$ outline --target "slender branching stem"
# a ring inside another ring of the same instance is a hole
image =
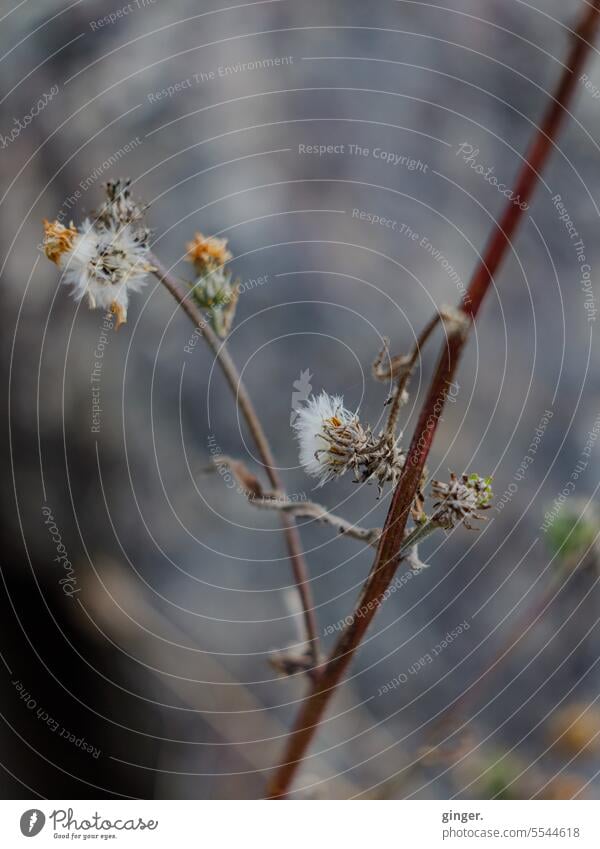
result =
[[[420,333],[410,354],[397,356],[389,358],[387,368],[382,364],[387,352],[387,341],[382,351],[373,366],[373,373],[377,380],[383,380],[392,378],[394,382],[392,393],[388,402],[389,410],[384,434],[391,436],[395,435],[400,411],[405,397],[405,391],[423,346],[432,334],[441,318],[439,312],[434,315]]]
[[[277,497],[251,498],[250,503],[261,508],[273,509],[282,512],[286,512],[298,518],[312,518],[319,522],[332,526],[341,534],[372,546],[376,546],[382,530],[381,528],[375,528],[369,529],[358,526],[341,517],[329,512],[322,505],[312,502],[291,502]]]
[[[314,502],[302,501],[295,501],[286,497],[285,493],[276,491],[266,492],[256,477],[252,475],[243,462],[224,455],[220,455],[215,458],[213,467],[218,466],[225,466],[230,470],[238,484],[240,490],[252,505],[259,508],[269,509],[292,515],[298,518],[312,518],[319,522],[332,526],[340,533],[369,545],[376,546],[382,528],[367,529],[356,525],[341,517],[331,513],[323,506]]]
[[[266,473],[273,488],[282,492],[281,484],[270,445],[250,397],[237,369],[224,343],[211,328],[200,309],[191,298],[190,291],[169,272],[154,255],[150,255],[149,260],[153,267],[155,276],[172,295],[200,332],[215,356],[249,428],[265,468]],[[281,513],[281,519],[295,583],[300,597],[306,633],[306,641],[315,666],[319,658],[319,644],[318,629],[307,567],[302,552],[300,536],[292,515]]]
[[[394,493],[373,566],[361,597],[364,616],[354,614],[348,627],[341,635],[313,683],[311,691],[304,701],[285,746],[281,762],[267,788],[269,798],[281,798],[289,792],[294,777],[323,718],[325,711],[375,614],[396,571],[405,537],[405,528],[454,374],[468,334],[457,330],[446,339],[418,420],[401,477]],[[567,114],[577,81],[598,27],[600,0],[594,0],[585,6],[581,19],[573,35],[573,44],[555,93],[530,146],[516,181],[513,197],[520,196],[521,204],[517,205],[509,201],[500,220],[494,229],[481,261],[477,266],[460,309],[468,316],[475,318],[488,291],[492,280],[511,245],[511,241],[552,149],[560,126]]]

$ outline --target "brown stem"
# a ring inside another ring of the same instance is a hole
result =
[[[444,405],[448,391],[468,334],[456,332],[450,335],[444,346],[415,430],[401,478],[395,490],[375,559],[364,591],[361,597],[363,616],[353,615],[352,621],[340,637],[315,680],[310,693],[304,700],[293,728],[288,738],[280,765],[268,786],[268,797],[280,798],[288,793],[293,779],[319,726],[326,708],[367,629],[397,568],[405,528]],[[460,308],[474,319],[510,244],[510,240],[523,215],[523,206],[531,197],[554,142],[597,29],[600,0],[594,0],[585,9],[575,33],[569,57],[556,91],[531,144],[516,181],[513,197],[519,196],[521,204],[508,203],[498,224],[491,236],[482,259],[472,277],[467,296]]]
[[[157,278],[173,296],[200,332],[214,354],[241,410],[256,445],[272,487],[278,491],[282,490],[280,479],[275,467],[275,461],[267,438],[246,388],[242,381],[238,371],[223,342],[211,328],[201,311],[190,298],[190,293],[160,262],[155,256],[151,255],[149,259],[154,268],[154,272]],[[318,630],[307,568],[302,552],[300,536],[293,517],[286,513],[282,513],[281,518],[295,583],[300,597],[306,633],[307,645],[315,666],[319,659],[319,643]]]

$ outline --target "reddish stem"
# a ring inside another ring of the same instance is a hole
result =
[[[293,729],[288,737],[282,760],[268,787],[268,797],[281,798],[289,792],[290,786],[323,717],[324,712],[379,606],[399,564],[399,553],[410,511],[444,406],[447,393],[469,334],[456,332],[445,343],[415,430],[401,478],[395,490],[373,566],[359,602],[360,616],[355,609],[352,620],[335,645],[329,658],[320,671],[301,707]],[[472,276],[467,295],[460,307],[472,320],[476,317],[491,282],[510,246],[512,237],[526,209],[565,115],[581,70],[589,52],[598,27],[600,0],[595,0],[586,8],[574,33],[574,41],[557,89],[536,133],[518,175],[513,194],[521,203],[509,202],[491,236],[482,259]]]

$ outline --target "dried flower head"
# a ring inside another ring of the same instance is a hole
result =
[[[58,222],[44,221],[44,250],[47,257],[63,270],[62,282],[72,286],[76,301],[86,297],[90,308],[110,309],[117,317],[117,328],[126,321],[129,293],[140,291],[146,275],[154,269],[148,259],[148,244],[149,232],[143,223],[143,210],[130,198],[129,181],[110,181],[106,186],[107,199],[98,211],[94,224],[87,218],[78,230],[72,223],[68,228]]]
[[[457,476],[452,472],[450,482],[446,483],[438,481],[432,481],[432,496],[439,499],[434,505],[434,513],[431,520],[446,529],[450,529],[461,522],[469,529],[475,530],[470,523],[470,519],[481,520],[485,519],[476,511],[489,509],[492,497],[491,478],[482,478],[476,474]]]
[[[228,239],[222,239],[215,237],[206,237],[202,233],[198,232],[194,235],[194,239],[187,244],[187,260],[193,264],[197,274],[202,275],[223,266],[232,259],[232,254],[227,248]]]
[[[228,334],[232,324],[239,296],[238,288],[233,284],[231,271],[225,266],[232,258],[232,254],[227,248],[227,240],[214,237],[206,237],[198,231],[192,241],[187,244],[187,258],[193,265],[198,276],[192,287],[192,294],[196,302],[209,313],[209,319],[216,333],[223,338]]]
[[[151,232],[145,225],[144,218],[147,206],[141,205],[131,197],[130,187],[131,179],[117,179],[106,182],[105,187],[106,199],[94,214],[95,225],[101,229],[105,229],[129,227],[131,233],[139,244],[147,246]]]
[[[352,469],[356,482],[371,482],[376,480],[380,491],[386,482],[397,483],[405,458],[395,436],[381,434],[377,440],[369,428],[362,425],[357,414],[349,411],[343,406],[343,398],[329,395],[323,391],[318,397],[312,396],[306,404],[298,409],[298,414],[293,426],[300,444],[300,461],[308,474],[319,479],[320,486]]]
[[[81,231],[72,232],[69,227],[69,236],[59,232],[59,237],[64,238],[64,245],[56,246],[54,242],[56,229],[50,225],[45,230],[51,234],[46,238],[44,247],[48,257],[57,256],[54,260],[63,271],[62,282],[72,286],[75,299],[79,301],[85,296],[91,308],[111,309],[117,317],[117,328],[126,321],[129,293],[139,291],[143,285],[145,276],[153,268],[147,259],[147,250],[132,235],[129,228],[115,229],[99,229],[86,220],[82,225]]]
[[[226,268],[217,268],[201,275],[192,286],[192,294],[197,303],[204,309],[208,310],[211,323],[216,333],[223,338],[228,334],[232,324],[239,296],[238,288],[232,283],[231,274]]]

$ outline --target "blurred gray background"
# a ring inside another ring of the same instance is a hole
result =
[[[1,776],[5,796],[221,798],[260,797],[306,686],[299,676],[279,679],[268,663],[268,653],[298,641],[298,608],[276,515],[256,511],[217,476],[206,474],[210,439],[261,475],[254,447],[212,358],[201,343],[185,352],[193,327],[154,278],[131,302],[128,324],[102,341],[103,315],[73,301],[39,248],[43,218],[80,221],[99,204],[105,179],[130,175],[136,195],[148,202],[155,251],[174,272],[190,276],[184,246],[197,230],[229,238],[235,274],[247,285],[228,344],[263,419],[289,492],[314,498],[362,525],[382,525],[390,498],[345,479],[316,492],[301,469],[289,424],[294,381],[308,368],[313,391],[338,393],[374,427],[381,421],[387,390],[370,378],[370,365],[387,335],[395,352],[407,350],[434,309],[457,302],[505,199],[457,153],[461,144],[471,145],[480,163],[509,185],[562,68],[580,1],[454,0],[430,3],[279,0],[232,5],[185,0],[123,3],[2,2],[2,262],[5,481],[2,618],[5,698]],[[541,523],[583,456],[586,462],[563,508],[581,512],[598,487],[598,454],[585,446],[599,416],[597,350],[576,252],[551,198],[559,193],[583,240],[596,296],[600,61],[595,53],[578,85],[572,115],[477,324],[459,372],[456,402],[448,406],[428,467],[433,478],[464,470],[493,475],[497,502],[509,495],[478,535],[460,528],[422,549],[432,568],[391,597],[376,619],[297,780],[300,797],[597,796],[598,677],[596,572],[586,567],[560,574]],[[350,613],[373,555],[324,527],[304,521],[302,531],[321,631]],[[67,598],[41,508],[50,507],[76,576],[77,594]],[[407,443],[440,345],[438,340],[423,354],[403,420]],[[103,344],[100,433],[92,433],[91,376],[99,340]],[[447,710],[517,638],[516,644],[440,731]],[[517,472],[547,409],[553,414],[524,477]],[[464,621],[470,627],[416,673],[408,671]],[[55,85],[58,93],[13,139],[15,124]],[[388,228],[359,219],[354,209],[398,222]],[[382,696],[379,688],[402,673],[408,681]],[[306,145],[334,145],[331,154],[302,153]],[[568,731],[557,743],[552,719]],[[567,707],[577,721],[563,725]]]

